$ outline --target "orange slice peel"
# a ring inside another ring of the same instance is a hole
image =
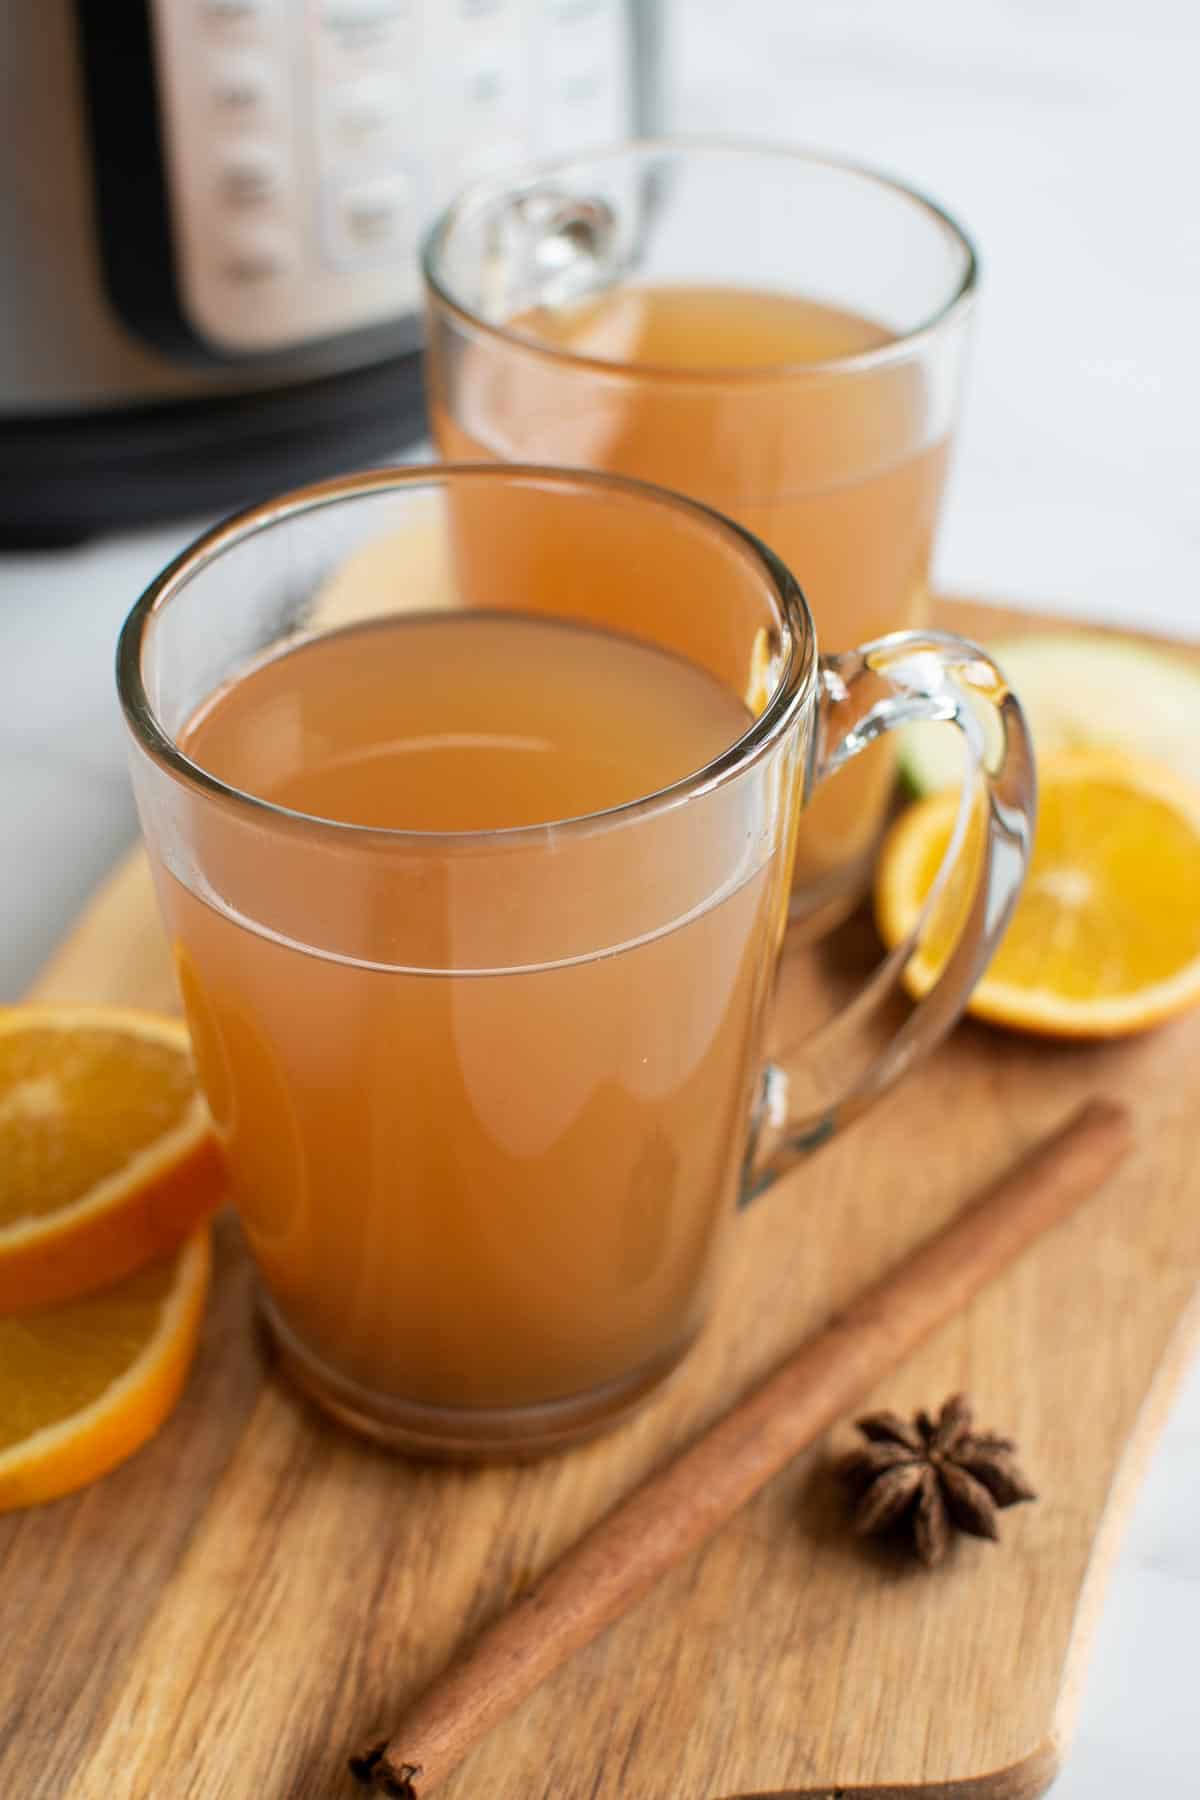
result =
[[[1120,750],[1065,751],[1045,759],[1039,771],[1039,818],[1028,879],[1000,948],[972,995],[968,1012],[997,1025],[1045,1036],[1086,1039],[1119,1037],[1146,1030],[1200,1003],[1200,787],[1163,763]],[[877,867],[874,904],[881,934],[890,948],[909,932],[930,889],[953,826],[959,795],[942,789],[905,810],[887,835]],[[969,838],[963,869],[948,883],[904,976],[916,997],[929,990],[957,938],[974,878],[965,879],[981,843],[978,815]]]
[[[190,1368],[199,1337],[211,1268],[210,1231],[202,1226],[173,1257],[149,1266],[106,1290],[44,1311],[0,1320],[0,1513],[52,1500],[92,1482],[132,1455],[156,1432],[176,1404]]]
[[[223,1157],[193,1075],[187,1027],[175,1019],[115,1008],[18,1006],[0,1010],[0,1315],[57,1305],[108,1285],[176,1249],[224,1196]]]

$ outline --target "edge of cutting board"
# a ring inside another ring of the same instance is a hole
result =
[[[1041,1800],[1063,1769],[1081,1703],[1093,1643],[1109,1581],[1140,1486],[1166,1424],[1176,1392],[1200,1344],[1200,1290],[1179,1322],[1146,1396],[1112,1484],[1077,1607],[1074,1630],[1063,1665],[1058,1705],[1051,1733],[1023,1759],[985,1774],[938,1783],[849,1785],[744,1791],[723,1794],[718,1800]]]

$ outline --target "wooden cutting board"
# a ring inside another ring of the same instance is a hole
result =
[[[1013,1800],[1044,1793],[1064,1753],[1097,1601],[1145,1458],[1194,1335],[1200,1256],[1200,1174],[1193,1154],[1200,1034],[1200,1014],[1140,1041],[1103,1048],[1043,1046],[969,1024],[865,1122],[748,1212],[737,1232],[717,1316],[683,1371],[629,1424],[594,1444],[532,1467],[459,1472],[409,1465],[359,1444],[317,1418],[272,1372],[253,1324],[250,1273],[230,1220],[219,1228],[219,1270],[201,1355],[181,1408],[153,1444],[87,1493],[0,1522],[0,1793],[16,1800],[351,1800],[346,1754],[377,1738],[455,1648],[636,1480],[1090,1091],[1126,1096],[1135,1109],[1139,1145],[1116,1179],[880,1387],[870,1402],[907,1410],[968,1388],[986,1425],[1016,1436],[1041,1502],[1003,1514],[1000,1546],[964,1540],[934,1574],[851,1539],[828,1463],[846,1430],[804,1456],[637,1610],[555,1676],[440,1789],[451,1800],[728,1800],[728,1796],[861,1795]],[[43,997],[174,1004],[144,863],[136,858],[101,893],[37,987]],[[797,982],[845,992],[878,953],[869,925],[860,919],[786,969],[780,1025]],[[977,607],[945,607],[943,622],[985,638],[1017,621]]]

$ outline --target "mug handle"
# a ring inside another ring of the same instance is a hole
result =
[[[883,734],[924,719],[954,723],[963,736],[968,764],[955,826],[935,881],[913,928],[836,1020],[769,1062],[762,1076],[743,1173],[742,1203],[763,1192],[807,1154],[859,1116],[918,1060],[933,1049],[957,1021],[1005,931],[1027,870],[1036,811],[1036,783],[1031,739],[1020,705],[993,661],[978,647],[952,633],[911,631],[891,634],[848,653],[821,657],[811,787],[817,786]],[[905,966],[924,944],[943,893],[954,878],[969,874],[977,853],[980,857],[972,899],[953,950],[936,980],[880,1049],[878,1041],[898,998]],[[982,848],[971,822],[982,801]]]

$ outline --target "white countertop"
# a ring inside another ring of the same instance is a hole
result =
[[[830,148],[891,169],[937,196],[970,227],[984,255],[984,292],[969,397],[937,564],[943,587],[1188,636],[1200,634],[1200,214],[1185,186],[1200,159],[1194,92],[1200,57],[1200,12],[1175,0],[970,0],[737,0],[676,0],[670,15],[671,125],[684,130],[753,134]],[[117,625],[145,582],[193,532],[187,522],[57,554],[0,557],[0,787],[7,853],[0,868],[0,1000],[17,996],[135,828],[110,670]],[[1200,1795],[1200,1740],[1196,1733],[1196,1612],[1200,1610],[1200,1367],[1181,1391],[1120,1555],[1097,1637],[1076,1739],[1054,1800],[1126,1800],[1141,1794]]]

